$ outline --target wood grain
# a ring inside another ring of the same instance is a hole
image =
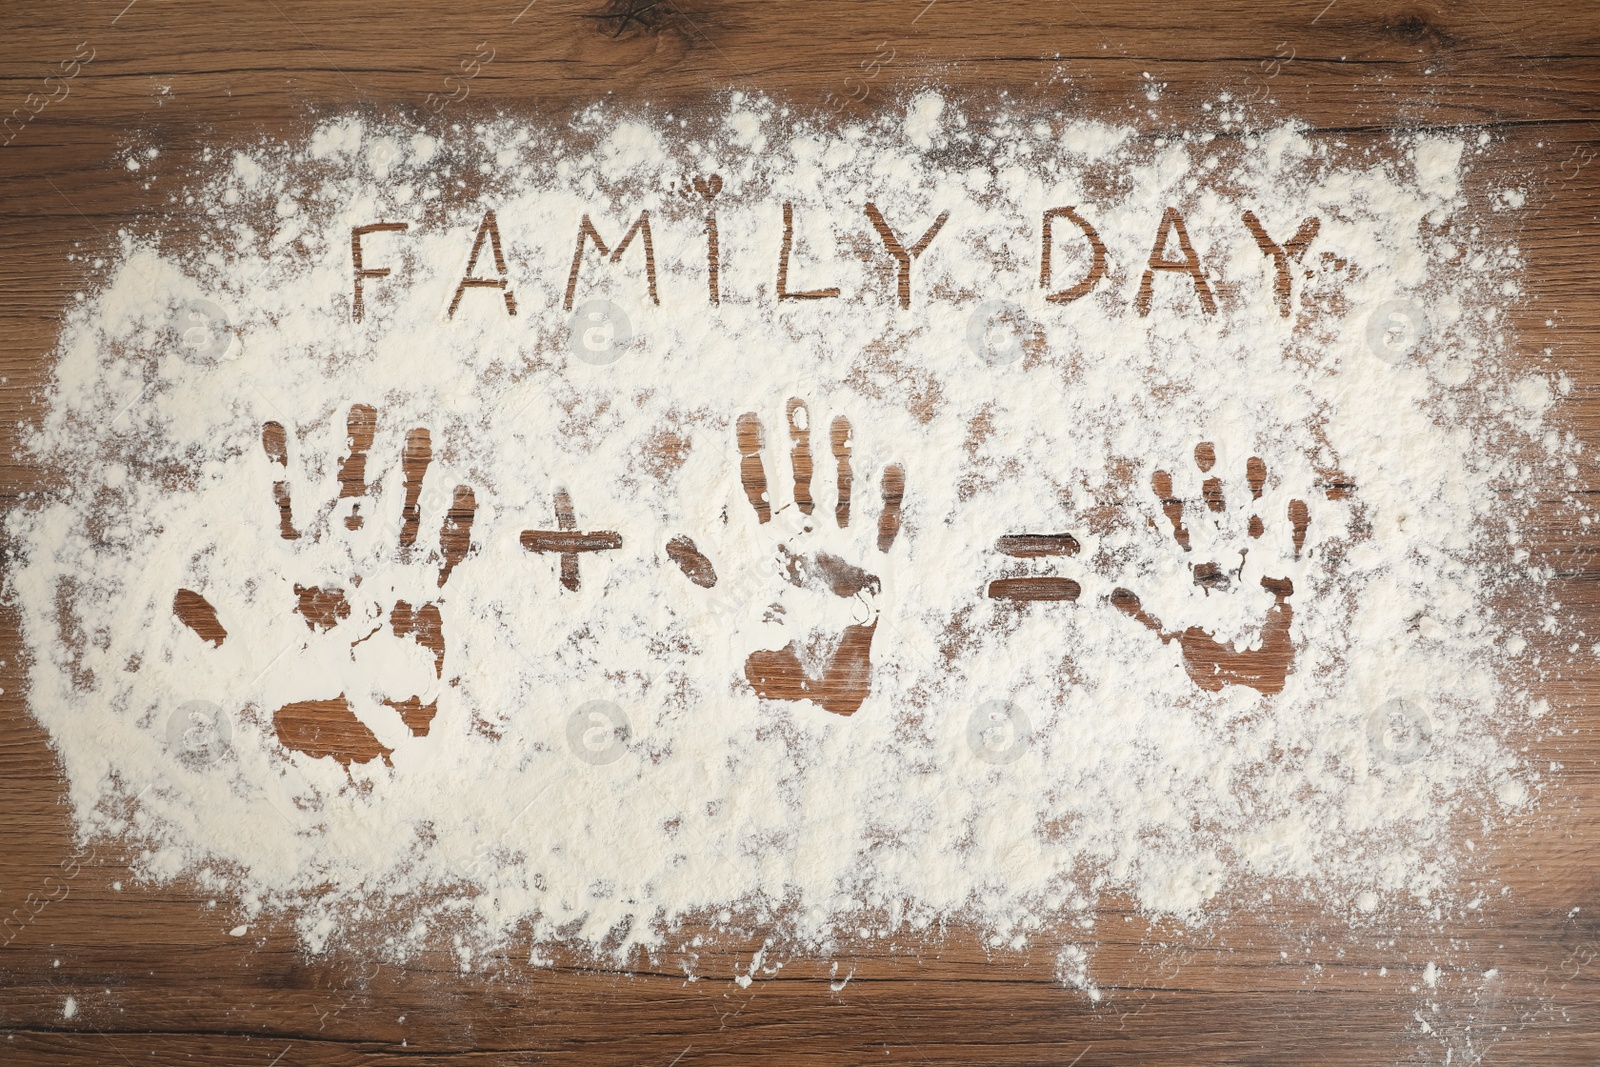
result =
[[[74,851],[59,764],[27,710],[15,616],[0,617],[0,913],[51,883],[67,887],[0,951],[0,1063],[358,1064],[679,1063],[1391,1064],[1454,1062],[1579,1065],[1600,1061],[1600,751],[1592,702],[1600,665],[1575,660],[1543,691],[1572,721],[1528,753],[1562,765],[1538,819],[1513,829],[1478,833],[1476,863],[1511,888],[1473,910],[1397,928],[1362,928],[1297,900],[1291,887],[1246,885],[1215,925],[1189,932],[1112,908],[1093,930],[1064,929],[1017,954],[983,945],[967,930],[843,954],[835,991],[828,966],[800,958],[744,990],[728,981],[763,941],[759,927],[701,954],[694,982],[662,961],[632,959],[627,969],[578,958],[535,969],[519,956],[462,964],[443,949],[400,970],[345,955],[306,960],[289,928],[266,923],[239,940],[199,888],[146,889],[129,881],[124,857],[104,853],[61,868]],[[1519,244],[1529,265],[1528,298],[1507,308],[1530,361],[1543,352],[1576,383],[1565,413],[1590,450],[1600,441],[1600,304],[1591,266],[1600,171],[1600,10],[1584,2],[1334,3],[1156,2],[1110,8],[1069,0],[1003,5],[954,0],[879,3],[674,0],[603,5],[559,0],[364,5],[295,1],[98,0],[86,4],[11,5],[0,40],[0,113],[21,107],[70,56],[93,53],[61,97],[0,136],[0,311],[0,450],[16,453],[18,420],[33,416],[62,314],[125,229],[183,228],[186,212],[120,164],[119,148],[154,145],[180,170],[207,144],[303,131],[329,109],[436,127],[428,98],[482,45],[495,53],[442,122],[499,113],[556,116],[603,95],[654,109],[700,105],[731,87],[767,90],[804,107],[862,115],[929,81],[983,98],[1000,94],[1141,124],[1153,134],[1184,128],[1221,90],[1265,94],[1325,137],[1356,147],[1383,146],[1397,129],[1482,128],[1499,144],[1471,194],[1508,184],[1531,190],[1528,209],[1492,217],[1498,239]],[[1551,566],[1563,606],[1591,635],[1600,631],[1598,545],[1566,539],[1556,498],[1526,520],[1535,559]],[[1101,1002],[1062,987],[1053,970],[1060,943],[1092,939]],[[0,497],[52,490],[51,472],[9,460]],[[1439,989],[1412,993],[1430,959],[1447,968]],[[1166,86],[1158,103],[1144,100],[1147,79]],[[69,992],[80,1004],[73,1020],[61,1016]]]

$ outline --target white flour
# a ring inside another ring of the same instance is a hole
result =
[[[1516,684],[1526,643],[1490,604],[1524,574],[1516,517],[1578,450],[1545,420],[1565,380],[1516,369],[1503,304],[1518,297],[1519,253],[1483,238],[1461,183],[1483,144],[1417,135],[1369,158],[1290,126],[1245,136],[1223,106],[1217,128],[1174,141],[1054,114],[979,114],[926,94],[897,119],[831,130],[741,95],[710,120],[586,111],[565,130],[505,122],[432,137],[332,120],[306,142],[214,151],[173,198],[210,227],[122,235],[120,255],[69,314],[32,450],[63,484],[7,518],[22,557],[9,582],[32,659],[28,702],[58,748],[82,836],[126,840],[144,879],[190,878],[242,901],[241,918],[288,907],[313,951],[378,922],[395,948],[454,935],[464,957],[517,931],[617,955],[670,947],[681,923],[765,922],[790,944],[828,953],[841,939],[978,923],[998,946],[1093,912],[1102,893],[1130,891],[1147,911],[1195,919],[1226,891],[1282,882],[1342,915],[1426,906],[1453,883],[1462,817],[1493,823],[1526,806],[1538,779],[1509,740],[1542,707]],[[815,678],[851,635],[870,634],[870,693],[852,716],[770,694],[784,647]],[[347,766],[281,707],[343,695],[372,744]],[[1205,673],[1207,637],[1240,650],[1280,641],[1294,653],[1287,678],[1244,660],[1238,685]],[[440,530],[459,484],[472,487],[470,550],[441,584]],[[616,534],[564,575],[559,548],[557,491],[569,492],[576,531]],[[988,596],[995,578],[1071,578],[1077,598],[1021,603]],[[399,458],[414,427],[428,429],[432,459],[409,523]],[[1040,265],[1044,213],[1053,213],[1050,292],[1063,293],[1096,274],[1085,222],[1103,242],[1103,275],[1077,300],[1048,302]],[[808,520],[794,504],[790,421],[809,432],[816,507]],[[351,405],[377,410],[369,461],[341,483]],[[852,520],[838,528],[834,418],[851,421]],[[1068,533],[1078,553],[1017,557],[996,549],[1003,535]],[[180,589],[205,598],[227,637],[207,642],[174,613]],[[1176,228],[1151,252],[1166,209],[1175,208],[1205,279],[1147,264],[1185,258]],[[433,603],[443,627],[443,659],[407,634]],[[571,313],[563,307],[584,216],[612,255],[586,242]],[[739,477],[758,458],[770,485],[763,524]],[[903,468],[903,514],[882,519],[886,467]],[[381,222],[408,228],[363,234],[359,322],[350,232]],[[786,201],[793,227],[784,289],[838,297],[778,299]],[[1158,471],[1171,477],[1187,551],[1157,498]],[[766,448],[741,461],[741,414],[758,416]],[[643,209],[657,276],[646,278],[644,231],[617,249]],[[708,279],[707,205],[717,216],[718,279]],[[1090,984],[1083,954],[1062,958],[1064,980]],[[482,243],[456,299],[488,209],[500,238]],[[265,423],[284,427],[282,463],[262,441]],[[1263,252],[1246,211],[1280,249]]]

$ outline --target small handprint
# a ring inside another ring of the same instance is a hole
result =
[[[385,550],[378,574],[352,574],[347,583],[292,584],[293,602],[284,606],[304,621],[308,635],[297,650],[313,669],[295,674],[343,675],[344,689],[337,696],[288,702],[274,712],[274,728],[282,745],[315,758],[331,758],[347,767],[381,757],[387,764],[391,751],[358,716],[351,698],[374,694],[377,702],[394,710],[413,737],[426,736],[435,715],[446,650],[438,591],[469,552],[476,501],[471,486],[455,485],[445,506],[438,548],[424,552],[418,546],[424,481],[433,456],[429,431],[417,427],[406,434],[401,459],[403,497],[396,525],[379,533],[396,535],[396,551]],[[366,521],[362,508],[377,487],[366,481],[367,462],[378,422],[375,408],[353,405],[347,421],[347,455],[339,461],[339,493],[302,528],[297,527],[288,474],[288,435],[280,422],[265,423],[261,440],[269,461],[282,469],[272,488],[281,539],[295,544],[299,554],[326,553],[337,567],[340,556],[330,537],[336,515],[347,532],[361,531]],[[174,598],[174,614],[195,633],[219,649],[229,636],[212,604],[199,592],[182,588]],[[393,677],[372,678],[394,667],[375,650],[385,641],[404,642],[409,639],[431,654],[433,678],[417,678],[396,687]]]
[[[847,716],[859,710],[871,689],[871,649],[878,621],[882,579],[841,555],[851,551],[854,480],[851,424],[843,416],[834,419],[829,430],[837,493],[832,529],[816,519],[812,487],[813,463],[808,406],[798,398],[788,400],[786,410],[793,481],[792,502],[773,508],[762,452],[765,443],[762,424],[755,413],[743,413],[736,422],[736,441],[745,493],[759,524],[782,527],[775,549],[778,570],[786,585],[765,612],[764,623],[779,641],[797,629],[790,619],[800,608],[832,619],[821,625],[813,625],[778,648],[757,649],[745,661],[745,677],[761,698],[788,701],[810,700],[830,712]],[[889,553],[901,528],[905,480],[903,467],[890,463],[881,476],[882,507],[874,531],[878,553]],[[719,581],[714,564],[688,536],[678,536],[666,545],[667,553],[691,582],[704,589],[714,588]]]
[[[1262,576],[1259,583],[1275,598],[1260,629],[1260,647],[1242,649],[1215,640],[1212,633],[1199,626],[1191,626],[1180,633],[1170,631],[1144,608],[1138,596],[1124,587],[1113,590],[1111,604],[1158,635],[1165,644],[1177,639],[1191,680],[1203,689],[1218,691],[1228,684],[1252,687],[1265,695],[1282,691],[1293,663],[1294,649],[1290,634],[1294,611],[1288,599],[1295,593],[1291,579]],[[1185,554],[1194,551],[1192,530],[1185,524],[1185,503],[1174,496],[1172,476],[1160,469],[1152,476],[1152,489],[1169,524],[1175,541]],[[1227,569],[1218,561],[1189,563],[1194,582],[1208,595],[1227,593],[1241,577],[1250,546],[1239,549],[1237,566]],[[1259,542],[1267,528],[1257,509],[1269,475],[1262,459],[1251,456],[1246,465],[1246,483],[1250,491],[1245,530],[1251,542]],[[1221,477],[1211,475],[1202,481],[1203,516],[1210,515],[1212,532],[1219,532],[1229,510]],[[1287,508],[1295,560],[1301,558],[1309,523],[1309,509],[1303,500],[1292,499]],[[1201,473],[1209,475],[1216,463],[1215,448],[1208,442],[1195,448],[1195,459]]]

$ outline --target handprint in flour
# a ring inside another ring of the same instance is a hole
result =
[[[859,709],[871,690],[871,650],[878,622],[883,583],[879,576],[849,560],[861,557],[863,540],[874,544],[881,555],[891,551],[901,527],[906,474],[898,463],[885,466],[880,481],[882,504],[876,524],[865,530],[851,522],[855,485],[852,427],[843,415],[832,420],[829,436],[838,493],[831,524],[818,517],[812,491],[813,461],[809,409],[801,399],[791,397],[786,406],[793,499],[774,507],[762,453],[766,442],[761,421],[755,413],[744,413],[736,421],[736,440],[744,492],[759,525],[773,531],[776,571],[783,583],[763,615],[764,643],[769,646],[749,653],[744,666],[745,677],[761,698],[786,701],[810,700],[828,711],[848,717]],[[666,546],[667,553],[691,582],[707,590],[718,587],[719,577],[712,561],[689,536],[676,536]]]
[[[291,546],[296,563],[322,571],[322,579],[284,583],[283,608],[301,618],[306,629],[268,670],[281,663],[280,679],[291,687],[316,683],[341,692],[283,703],[272,716],[277,737],[286,748],[348,765],[388,758],[393,750],[382,743],[370,724],[387,706],[414,737],[426,736],[435,715],[446,653],[439,594],[469,551],[476,501],[472,487],[457,484],[446,495],[437,476],[430,494],[423,491],[433,452],[428,430],[416,427],[405,435],[401,458],[402,500],[398,513],[374,531],[363,511],[378,487],[367,482],[368,455],[376,436],[377,412],[359,403],[350,409],[347,422],[347,454],[339,460],[337,496],[298,526],[290,485],[289,435],[279,422],[266,422],[261,435],[268,462],[278,468],[271,492],[277,509],[280,538]],[[180,621],[219,649],[229,636],[214,606],[199,591],[180,589],[172,607]],[[437,549],[417,545],[424,510],[442,512]],[[414,642],[426,655],[408,651]]]
[[[1259,511],[1269,472],[1258,456],[1247,460],[1245,472],[1249,498],[1230,511],[1221,477],[1211,473],[1216,464],[1215,448],[1208,442],[1195,448],[1195,460],[1202,476],[1202,506],[1189,509],[1175,495],[1171,474],[1158,469],[1152,477],[1152,490],[1171,529],[1171,536],[1185,555],[1213,556],[1239,524],[1248,538],[1231,558],[1220,554],[1204,562],[1187,562],[1194,583],[1207,597],[1238,592],[1248,556],[1261,542],[1268,528]],[[1118,587],[1110,597],[1113,605],[1167,642],[1178,641],[1188,675],[1199,687],[1216,692],[1229,684],[1251,687],[1266,695],[1282,691],[1294,660],[1292,635],[1294,586],[1290,578],[1262,574],[1259,585],[1272,595],[1255,647],[1242,648],[1215,639],[1215,632],[1194,624],[1179,632],[1169,631],[1143,604],[1134,591]],[[1309,524],[1309,509],[1303,500],[1291,499],[1285,508],[1294,559],[1301,559]]]

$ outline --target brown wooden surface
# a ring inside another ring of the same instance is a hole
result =
[[[1571,720],[1529,754],[1564,765],[1539,817],[1477,843],[1484,873],[1511,886],[1474,913],[1397,930],[1360,929],[1294,901],[1293,887],[1246,887],[1227,916],[1199,933],[1158,926],[1111,910],[1093,931],[1065,930],[1022,953],[987,952],[963,931],[840,960],[851,983],[833,993],[826,964],[791,958],[780,975],[741,989],[728,979],[761,943],[760,929],[701,958],[695,983],[667,964],[624,976],[576,960],[534,969],[521,948],[467,976],[442,952],[401,969],[340,957],[306,961],[288,929],[267,924],[230,939],[226,904],[180,888],[152,891],[133,885],[113,854],[85,860],[69,889],[0,953],[0,1063],[326,1064],[697,1063],[1382,1064],[1451,1063],[1584,1064],[1600,1062],[1600,779],[1592,697],[1600,676],[1591,657],[1547,692]],[[95,272],[68,252],[108,253],[119,226],[145,227],[170,210],[115,158],[133,136],[181,169],[202,143],[305,130],[318,112],[353,107],[376,117],[429,121],[424,100],[484,41],[495,54],[445,120],[501,109],[550,115],[601,95],[681,104],[737,85],[786,95],[805,108],[866,90],[865,110],[925,82],[1055,103],[1175,129],[1221,89],[1268,88],[1277,107],[1355,145],[1381,142],[1399,126],[1485,127],[1505,144],[1491,178],[1529,187],[1528,209],[1495,217],[1528,260],[1530,299],[1512,310],[1525,352],[1550,347],[1577,385],[1566,411],[1592,451],[1600,444],[1600,307],[1592,265],[1600,171],[1600,10],[1584,0],[1557,3],[1171,2],[1112,8],[1075,0],[1004,5],[966,0],[788,3],[765,0],[664,0],[632,19],[590,17],[624,10],[562,0],[330,4],[299,0],[98,0],[82,3],[6,4],[0,18],[0,114],[18,106],[86,42],[95,58],[0,151],[0,451],[14,452],[16,419],[33,411],[63,308]],[[0,626],[0,912],[38,890],[72,848],[62,782],[45,735],[26,713],[14,616]],[[1555,537],[1553,513],[1533,517],[1535,552],[1559,572],[1559,598],[1591,636],[1600,632],[1594,549]],[[1098,943],[1093,970],[1106,996],[1097,1006],[1054,980],[1055,947],[1073,939]],[[44,473],[9,460],[1,487],[8,506]],[[1439,990],[1410,991],[1431,959],[1447,971]],[[1169,87],[1156,106],[1138,96],[1146,73]],[[865,68],[885,41],[895,57],[871,79]],[[74,1020],[61,1018],[66,995],[80,1005]]]

